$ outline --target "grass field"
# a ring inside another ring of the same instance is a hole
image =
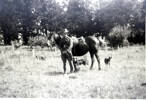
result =
[[[93,70],[89,70],[90,61],[89,54],[84,56],[89,60],[89,65],[84,66],[82,65],[79,66],[81,70],[77,73],[68,74],[63,76],[63,71],[62,62],[60,56],[60,52],[57,50],[54,52],[46,50],[48,48],[42,49],[36,49],[34,55],[32,53],[27,47],[22,47],[19,49],[12,52],[11,47],[7,47],[1,46],[0,49],[0,97],[10,97],[15,98],[13,97],[25,98],[29,97],[33,98],[37,98],[41,97],[46,98],[100,98],[114,98],[121,99],[119,98],[125,99],[146,98],[146,77],[145,54],[145,46],[133,46],[121,48],[117,50],[99,50],[99,54],[101,61],[101,71],[98,70],[97,62],[96,61]],[[103,63],[104,59],[107,55],[112,55],[111,66],[109,67]],[[67,63],[67,70],[69,73],[69,66]],[[43,57],[45,59],[39,59],[39,57]]]

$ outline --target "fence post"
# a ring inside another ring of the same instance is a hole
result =
[[[15,51],[15,45],[13,40],[11,43],[12,50]]]
[[[32,48],[32,56],[35,57],[35,50],[36,49]]]

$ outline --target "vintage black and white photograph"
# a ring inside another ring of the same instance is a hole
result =
[[[145,61],[146,51],[145,47],[146,15],[146,0],[0,0],[0,98],[42,98],[65,99],[146,99],[146,68]]]

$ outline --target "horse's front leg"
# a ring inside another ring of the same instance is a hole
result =
[[[76,65],[76,63],[75,65],[73,59],[74,61],[73,56],[71,52],[71,50],[69,53],[68,60],[70,67],[70,72],[72,73],[73,72],[73,68],[74,68],[74,72],[80,71],[79,70]]]
[[[73,71],[73,57],[71,51],[68,51],[67,53],[67,57],[70,67],[70,73],[74,72]]]
[[[70,73],[74,72],[73,71],[73,61],[72,60],[68,60],[70,67]]]
[[[66,74],[66,59],[62,54],[61,57],[63,62],[63,66],[64,74]]]

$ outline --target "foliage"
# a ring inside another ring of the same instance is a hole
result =
[[[114,27],[109,34],[108,39],[109,42],[112,47],[114,47],[123,46],[125,42],[127,45],[127,38],[131,32],[130,28],[129,30],[128,27],[125,26],[123,27],[119,25],[119,26]]]
[[[86,2],[83,0],[70,0],[68,7],[68,9],[66,13],[67,17],[67,24],[68,22],[67,27],[68,29],[71,34],[74,34],[78,36],[86,36],[91,34],[93,30],[92,29],[92,17],[91,13],[87,8]]]
[[[47,38],[43,36],[39,35],[34,37],[29,37],[29,39],[28,43],[30,47],[35,46],[41,46],[42,48],[49,45],[46,43],[48,42]]]
[[[134,44],[139,43],[145,44],[145,13],[143,12],[146,11],[145,9],[144,11],[144,4],[146,4],[144,3],[142,4],[138,4],[137,3],[136,8],[139,8],[135,10],[135,12],[132,17],[133,17],[130,21],[130,25],[132,30],[131,34],[128,38],[128,40],[132,43],[136,43]]]
[[[24,42],[24,44],[28,44],[29,38],[29,37],[33,37],[40,34],[47,36],[55,32],[60,34],[64,34],[64,30],[67,29],[69,34],[73,34],[79,37],[82,36],[86,36],[91,35],[96,33],[100,33],[100,35],[107,37],[108,35],[114,27],[120,25],[124,27],[125,25],[129,25],[132,31],[130,36],[128,38],[129,41],[135,43],[145,43],[144,32],[144,25],[145,0],[144,1],[144,2],[138,2],[138,0],[114,0],[110,1],[104,0],[94,0],[97,2],[91,3],[94,1],[88,0],[65,0],[61,2],[63,3],[58,2],[58,0],[0,0],[0,28],[2,32],[0,32],[0,34],[4,37],[4,41],[5,45],[10,44],[11,40],[19,39],[18,38],[18,33],[22,33]]]

